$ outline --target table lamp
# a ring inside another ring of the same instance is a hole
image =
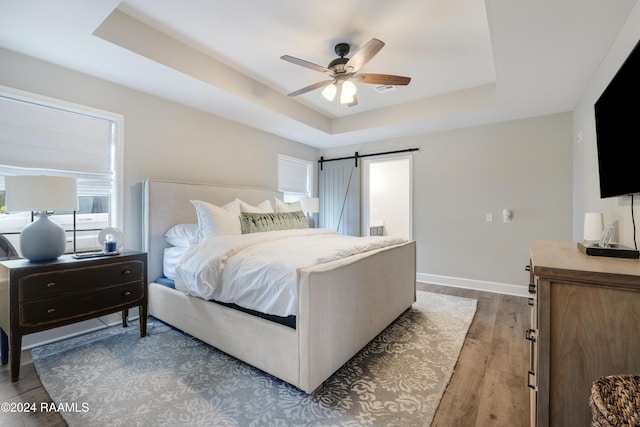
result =
[[[75,178],[51,176],[5,176],[6,210],[12,212],[33,211],[37,219],[25,227],[20,234],[20,246],[23,257],[31,261],[48,261],[56,259],[66,251],[66,242],[65,229],[50,219],[47,211],[62,210],[77,210],[78,206],[77,193],[77,183]]]
[[[300,202],[302,209],[306,214],[307,220],[310,228],[315,228],[315,221],[312,214],[319,212],[319,198],[310,197],[300,198]]]

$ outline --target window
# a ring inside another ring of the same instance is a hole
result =
[[[19,232],[31,219],[30,213],[4,212],[4,175],[57,175],[77,178],[79,207],[75,217],[74,229],[74,212],[54,212],[51,218],[62,225],[67,231],[67,252],[91,250],[99,249],[97,237],[100,229],[121,223],[122,211],[119,201],[121,152],[123,117],[119,115],[23,92],[0,86],[0,230],[18,251]]]
[[[278,155],[278,190],[283,192],[284,200],[287,203],[296,201],[303,197],[311,197],[313,190],[313,163],[309,161],[283,155]]]

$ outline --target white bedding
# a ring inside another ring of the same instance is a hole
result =
[[[188,249],[188,247],[184,247],[172,246],[164,249],[163,266],[163,272],[164,276],[170,279],[175,281],[175,270],[183,255]]]
[[[298,300],[297,289],[297,270],[364,252],[404,242],[404,239],[392,237],[360,237],[346,236],[327,229],[292,229],[237,235],[217,236],[206,239],[186,251],[175,269],[175,280],[176,290],[205,299],[231,303],[268,314],[282,316],[297,315]]]

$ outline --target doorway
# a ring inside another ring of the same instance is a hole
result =
[[[371,159],[363,161],[363,178],[362,235],[385,235],[401,237],[412,241],[412,155]]]

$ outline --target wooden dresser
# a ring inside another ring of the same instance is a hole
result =
[[[531,347],[528,383],[530,390],[531,426],[590,426],[591,418],[588,400],[592,383],[602,376],[616,374],[640,374],[640,260],[624,259],[590,256],[582,253],[574,242],[534,241],[531,245],[531,282],[530,286],[531,328],[525,333]]]
[[[141,336],[146,336],[147,305],[147,253],[126,251],[119,255],[84,259],[76,259],[69,255],[64,255],[54,261],[36,263],[21,259],[0,262],[0,341],[2,365],[10,361],[12,381],[17,381],[19,377],[22,336],[28,334],[49,329],[116,312],[122,311],[123,326],[127,325],[128,308],[139,307]]]

